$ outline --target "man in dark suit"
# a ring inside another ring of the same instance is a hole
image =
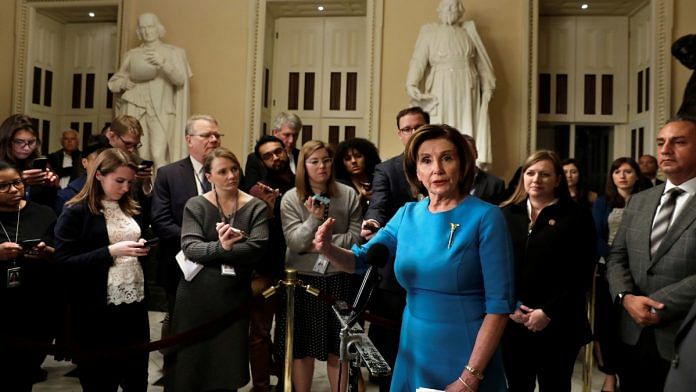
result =
[[[299,155],[299,149],[296,148],[296,144],[299,133],[302,129],[302,123],[300,117],[293,113],[281,112],[275,118],[273,122],[272,135],[283,141],[289,160],[289,167],[294,175],[296,171],[296,165]],[[267,171],[263,161],[253,152],[247,156],[244,172],[244,176],[242,189],[248,191],[260,180],[266,176]]]
[[[78,178],[83,173],[82,166],[80,163],[81,155],[79,148],[79,141],[77,131],[70,129],[62,132],[61,143],[62,149],[52,153],[47,156],[50,167],[57,173],[60,179],[60,185],[61,189],[65,188],[70,182]]]
[[[185,129],[185,137],[189,153],[188,157],[159,168],[154,185],[151,214],[151,222],[153,230],[160,239],[160,245],[158,249],[158,277],[166,291],[170,316],[174,303],[174,299],[179,280],[182,275],[175,259],[176,254],[180,251],[181,235],[181,228],[184,206],[190,198],[204,193],[210,190],[210,184],[203,173],[203,165],[206,154],[218,147],[222,136],[219,132],[218,123],[214,117],[209,115],[194,115],[188,119]]]
[[[506,190],[504,181],[501,179],[486,172],[479,167],[476,167],[476,174],[473,187],[470,194],[492,204],[498,204],[504,200]],[[476,159],[478,159],[478,152],[475,140],[472,136],[464,134],[464,137],[472,148]]]
[[[696,387],[696,348],[696,308],[696,301],[695,301],[676,334],[675,339],[675,352],[664,388],[664,392],[692,392]]]
[[[659,132],[657,138],[658,161],[661,169],[667,177],[667,182],[634,195],[624,210],[622,222],[607,260],[607,276],[612,294],[623,308],[620,318],[621,359],[618,371],[622,391],[657,391],[662,390],[674,351],[675,335],[696,298],[696,238],[694,234],[696,226],[696,122],[693,118],[676,118],[668,122]]]
[[[639,157],[639,165],[641,172],[645,178],[650,182],[650,186],[654,186],[662,184],[664,182],[657,177],[658,163],[657,159],[653,155],[645,154]]]
[[[373,191],[368,209],[365,214],[362,226],[361,235],[369,240],[377,229],[384,226],[404,203],[417,200],[411,188],[405,174],[403,165],[404,153],[376,165],[373,180]],[[400,324],[405,301],[405,292],[398,283],[394,275],[393,254],[391,260],[379,271],[383,278],[378,288],[374,291],[370,306],[370,313],[388,320],[393,321],[396,325]],[[395,362],[399,339],[399,329],[391,328],[382,326],[377,323],[372,323],[369,330],[369,337],[388,363],[393,367]],[[404,146],[406,145],[415,130],[424,125],[429,124],[429,114],[418,107],[412,107],[401,110],[396,116],[397,128],[397,135]],[[388,391],[391,383],[391,377],[384,377],[379,380],[379,391]]]

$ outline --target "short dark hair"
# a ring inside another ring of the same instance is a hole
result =
[[[334,171],[337,180],[350,181],[351,177],[344,165],[343,161],[346,155],[353,149],[358,151],[365,159],[365,171],[371,182],[374,172],[375,166],[381,162],[377,148],[371,141],[361,138],[354,138],[345,140],[338,145],[335,154]]]
[[[679,114],[669,118],[665,125],[675,122],[690,122],[693,128],[695,132],[696,130],[696,116],[695,116],[688,114]]]
[[[436,124],[432,125],[426,125],[420,128],[413,135],[409,140],[406,146],[404,158],[404,169],[408,180],[412,187],[416,188],[422,193],[427,194],[427,190],[417,178],[418,150],[424,141],[439,139],[444,139],[450,142],[455,146],[459,160],[460,167],[459,170],[458,189],[461,195],[468,195],[472,188],[476,172],[475,159],[475,155],[471,146],[457,129],[445,124]]]
[[[397,113],[396,120],[397,128],[399,128],[399,122],[401,117],[411,114],[411,115],[420,114],[423,118],[426,124],[430,124],[430,116],[428,112],[424,111],[421,107],[415,106],[403,109]]]
[[[263,159],[260,154],[259,150],[261,146],[267,143],[273,142],[277,142],[280,143],[281,147],[285,148],[283,141],[276,137],[277,136],[269,135],[263,135],[256,143],[254,148],[254,152],[257,157],[261,160],[263,160]]]

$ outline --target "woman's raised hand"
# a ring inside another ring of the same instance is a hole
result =
[[[241,232],[234,230],[232,226],[227,223],[219,222],[216,225],[216,229],[218,233],[218,237],[222,247],[228,251],[232,249],[235,243],[242,239],[243,235]]]
[[[332,244],[333,226],[336,220],[332,218],[328,218],[317,230],[315,234],[315,238],[313,241],[316,251],[320,253],[325,253],[329,249]]]

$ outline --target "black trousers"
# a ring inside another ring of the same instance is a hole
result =
[[[657,347],[653,328],[648,327],[644,328],[638,341],[635,346],[628,345],[622,342],[620,345],[620,353],[621,361],[618,368],[618,373],[621,390],[622,392],[643,391],[663,391],[664,385],[670,366],[670,362],[660,356]]]
[[[509,321],[502,342],[502,351],[509,392],[534,392],[538,380],[540,392],[570,392],[574,364],[580,349],[579,345],[568,342],[564,339],[552,338],[542,332],[534,333],[528,330],[522,325]]]
[[[400,325],[405,304],[405,293],[399,293],[377,288],[374,292],[369,307],[371,314],[393,321]],[[400,329],[395,329],[381,326],[375,323],[371,323],[368,332],[368,336],[385,360],[393,370],[395,363],[399,345],[400,333]],[[387,376],[378,378],[379,392],[388,392],[391,384],[391,376]]]
[[[148,384],[148,370],[149,352],[138,352],[118,357],[88,358],[79,361],[79,379],[84,392],[116,392],[119,386],[126,392],[146,392]],[[149,341],[149,325],[145,302],[143,301],[130,304],[108,305],[103,314],[103,340],[98,347],[100,353],[107,353],[113,349],[126,347],[138,343],[145,343]]]

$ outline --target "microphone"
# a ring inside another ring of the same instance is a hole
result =
[[[350,327],[356,322],[358,318],[366,309],[374,289],[381,279],[378,269],[384,267],[389,259],[390,255],[389,249],[385,245],[377,243],[371,246],[368,250],[366,256],[366,264],[369,265],[353,304],[353,310],[349,319],[346,324]]]

